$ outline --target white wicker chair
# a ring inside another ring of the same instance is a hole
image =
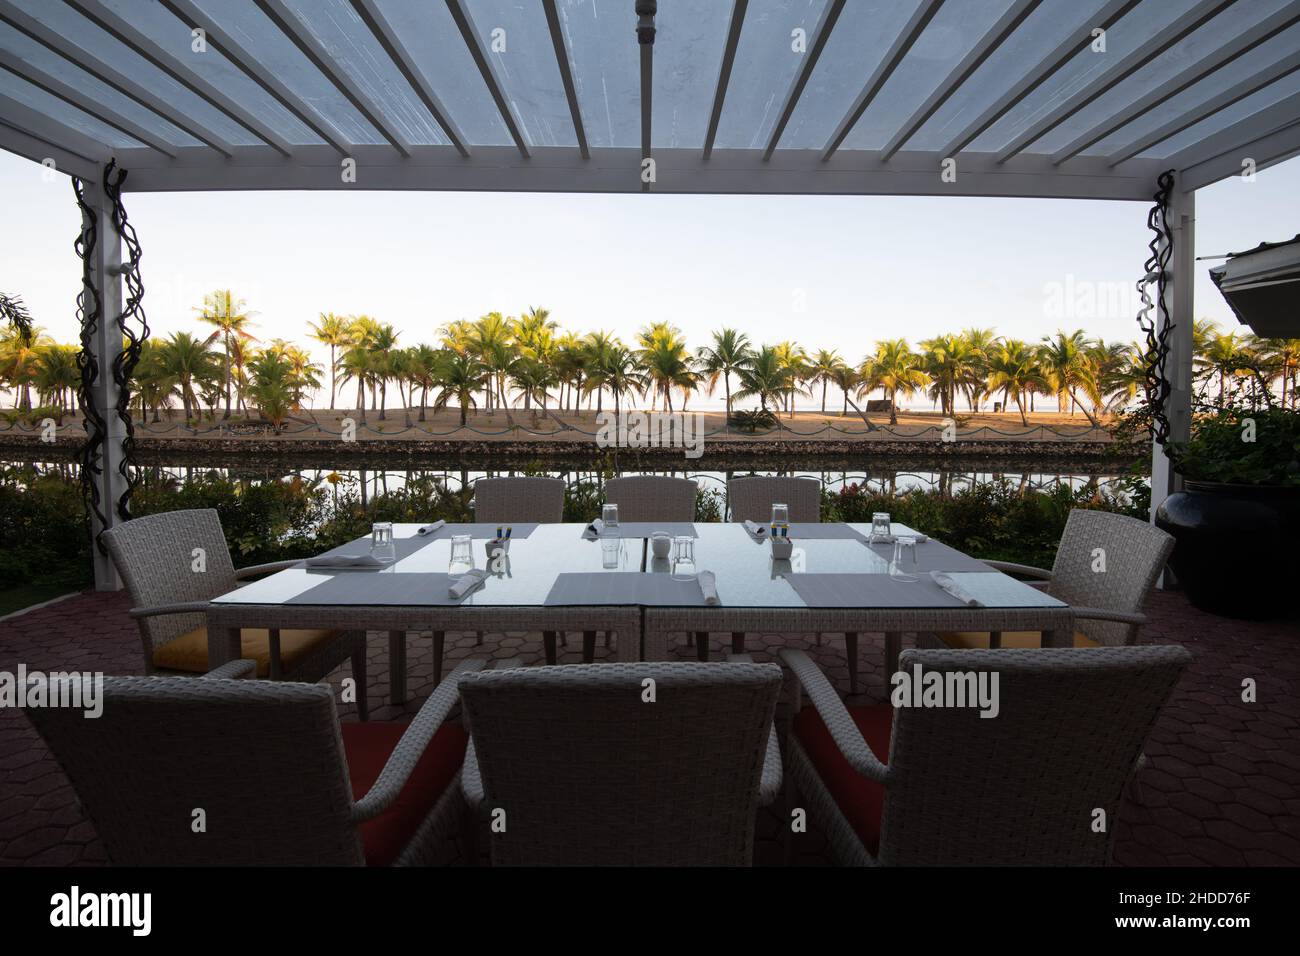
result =
[[[641,522],[691,522],[695,520],[698,485],[694,480],[664,476],[643,475],[610,479],[604,486],[604,496],[607,503],[618,505],[620,521]]]
[[[146,674],[201,674],[208,671],[206,609],[211,599],[237,589],[241,580],[295,566],[298,560],[282,561],[235,570],[216,510],[209,509],[173,511],[136,518],[108,529],[102,537],[132,602],[131,614],[139,623]],[[239,657],[256,661],[259,676],[314,684],[350,658],[362,720],[367,714],[365,632],[312,629],[244,629]]]
[[[1076,616],[1075,647],[1119,646],[1135,644],[1141,625],[1147,620],[1140,610],[1173,550],[1174,538],[1146,521],[1106,512],[1078,509],[1070,512],[1051,571],[997,560],[985,562],[997,569],[1040,579],[1046,592],[1072,606]],[[997,633],[979,632],[940,632],[936,639],[944,646],[959,648],[1041,647],[1040,632],[1014,631]],[[928,645],[936,646],[934,639],[926,638]]]
[[[396,865],[445,861],[450,837],[457,836],[464,818],[459,775],[468,738],[461,726],[445,720],[458,699],[457,685],[465,675],[483,666],[483,661],[465,661],[434,691],[410,724],[338,722],[332,687],[235,679],[253,672],[253,661],[232,661],[201,678],[113,677],[104,679],[102,716],[91,720],[68,708],[32,708],[26,713],[71,781],[112,862],[127,865]]]
[[[1104,865],[1110,861],[1117,810],[1148,733],[1192,655],[1183,647],[1106,647],[1083,655],[1072,649],[906,650],[899,661],[902,671],[997,673],[1000,713],[987,720],[975,708],[862,706],[847,708],[808,654],[790,649],[779,652],[814,706],[801,711],[799,693],[786,753],[790,783],[811,823],[826,833],[839,863],[861,865]]]
[[[477,809],[478,830],[491,829],[491,860],[501,865],[750,865],[757,806],[772,802],[780,792],[781,762],[772,717],[782,678],[774,664],[656,662],[483,671],[467,677],[460,687],[472,740],[461,779],[471,807]],[[648,681],[653,681],[654,701],[646,701]]]

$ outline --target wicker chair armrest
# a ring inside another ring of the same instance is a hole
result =
[[[267,574],[301,565],[304,559],[292,559],[261,564],[236,570],[233,577],[237,580],[241,580],[260,575]]]
[[[1109,621],[1134,625],[1144,625],[1147,621],[1147,617],[1141,613],[1120,611],[1080,606],[1072,607],[1075,619],[1083,619]]]
[[[246,677],[256,673],[257,661],[246,659],[236,659],[228,662],[203,674],[200,679],[236,679]]]
[[[486,798],[473,740],[471,739],[467,748],[461,775],[461,783],[462,793],[471,810],[477,812],[485,802]]]
[[[994,560],[986,560],[982,562],[995,569],[1008,573],[1022,574],[1048,581],[1052,579],[1052,572],[1041,568],[1009,562]]]
[[[459,683],[464,674],[482,669],[484,660],[463,660],[434,691],[426,701],[401,737],[371,789],[353,805],[352,816],[353,822],[361,822],[373,818],[388,808],[397,797],[433,737],[459,699]]]
[[[158,616],[193,613],[204,613],[209,610],[210,602],[204,601],[191,602],[136,608],[130,610],[129,615],[135,619]]]
[[[804,651],[786,648],[779,652],[781,659],[789,667],[815,707],[841,753],[857,773],[877,782],[888,785],[891,778],[889,768],[880,762],[865,741],[838,694],[819,668]]]
[[[759,806],[770,806],[781,792],[783,780],[783,769],[779,743],[774,723],[770,728],[767,742],[759,788],[758,801]]]

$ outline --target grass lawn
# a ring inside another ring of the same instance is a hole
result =
[[[81,589],[79,585],[59,582],[35,582],[19,587],[0,590],[0,617],[8,614]]]

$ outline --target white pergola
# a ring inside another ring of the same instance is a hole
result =
[[[135,319],[129,304],[134,255],[123,265],[120,206],[104,168],[127,171],[123,191],[302,189],[980,196],[1155,201],[1160,174],[1173,171],[1157,217],[1164,262],[1154,316],[1163,344],[1170,435],[1185,439],[1190,417],[1195,190],[1226,177],[1254,172],[1300,152],[1300,0],[586,0],[0,0],[0,147],[81,179],[94,236],[85,284],[103,306],[87,350],[99,370],[87,389],[99,409],[114,409],[120,390],[111,371],[122,347],[119,326]],[[119,502],[126,486],[119,468],[126,423],[107,413],[105,442],[98,449],[100,502]],[[1175,488],[1168,460],[1158,444],[1153,453],[1153,503]],[[113,569],[101,554],[95,569],[100,587],[114,586]],[[99,527],[121,518],[110,506],[94,517]]]

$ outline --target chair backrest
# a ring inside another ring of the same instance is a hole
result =
[[[694,522],[698,484],[693,480],[663,476],[630,476],[610,479],[604,486],[606,503],[618,504],[620,521],[649,522],[657,521]]]
[[[1169,534],[1144,521],[1107,512],[1077,509],[1070,512],[1059,546],[1048,591],[1054,596],[1072,605],[1127,612],[1139,612],[1172,552],[1174,540]],[[1076,628],[1101,644],[1116,646],[1132,643],[1137,636],[1137,626],[1121,623],[1079,619]]]
[[[475,520],[485,522],[524,522],[557,523],[563,520],[565,484],[563,480],[556,478],[514,476],[508,477],[479,479],[474,485],[473,503]]]
[[[174,511],[139,517],[112,527],[102,536],[134,608],[209,600],[236,588],[233,564],[217,512],[211,508]],[[200,613],[141,618],[140,623],[146,666],[151,666],[154,650],[178,636],[205,625],[205,616]]]
[[[295,683],[165,677],[105,677],[102,715],[92,720],[69,708],[31,708],[26,713],[73,784],[113,863],[128,865],[362,864],[360,835],[350,818],[353,801],[330,687]],[[201,819],[206,832],[194,832]]]
[[[781,669],[773,664],[651,662],[483,671],[467,676],[459,685],[489,809],[505,811],[505,832],[492,835],[492,861],[502,864],[579,865],[750,865],[755,817],[766,743],[781,682]]]
[[[791,522],[820,523],[821,483],[812,478],[761,476],[748,476],[730,479],[728,483],[728,502],[732,521],[754,521],[765,523],[771,520],[771,506],[775,503],[789,504]]]
[[[903,865],[1103,865],[1109,861],[1122,793],[1135,770],[1146,737],[1191,656],[1181,645],[1089,649],[907,650],[900,656],[900,671],[907,674],[937,672],[987,681],[997,674],[997,716],[983,719],[977,707],[895,707],[889,762],[891,777],[882,823],[879,862]]]

